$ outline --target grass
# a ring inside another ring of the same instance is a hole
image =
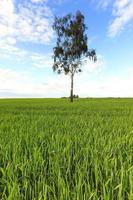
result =
[[[133,200],[133,99],[81,99],[77,100],[72,104],[66,99],[10,99],[6,100],[0,100],[0,199],[3,200]]]

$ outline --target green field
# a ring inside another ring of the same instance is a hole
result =
[[[133,200],[133,99],[115,99],[81,99],[77,100],[73,103],[69,103],[68,99],[18,99],[0,100],[0,200],[90,200]]]

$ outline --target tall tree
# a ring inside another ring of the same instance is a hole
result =
[[[73,102],[73,95],[74,77],[75,73],[82,72],[81,67],[86,58],[88,57],[95,62],[97,60],[96,53],[94,49],[88,49],[87,40],[88,39],[86,34],[85,33],[85,32],[87,28],[84,21],[84,15],[79,11],[77,11],[75,15],[69,14],[63,17],[55,17],[54,23],[53,24],[53,28],[56,33],[57,36],[56,47],[54,47],[54,59],[53,70],[58,72],[58,74],[65,73],[66,75],[70,74],[71,80],[70,101]]]

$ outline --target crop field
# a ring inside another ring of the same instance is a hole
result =
[[[133,200],[133,99],[109,99],[79,99],[72,103],[65,99],[14,99],[0,100],[0,200]]]

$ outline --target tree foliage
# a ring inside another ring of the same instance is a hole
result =
[[[57,37],[56,47],[54,47],[54,59],[53,70],[58,72],[59,74],[63,72],[66,74],[70,74],[71,76],[71,98],[73,98],[73,80],[74,74],[82,71],[81,67],[86,57],[87,58],[88,57],[93,60],[96,61],[96,53],[94,49],[89,50],[88,48],[87,41],[87,36],[85,32],[87,28],[84,21],[84,17],[79,10],[78,12],[77,10],[76,15],[69,14],[63,17],[57,18],[59,17],[55,17],[55,20],[53,25],[53,29],[55,30]]]

